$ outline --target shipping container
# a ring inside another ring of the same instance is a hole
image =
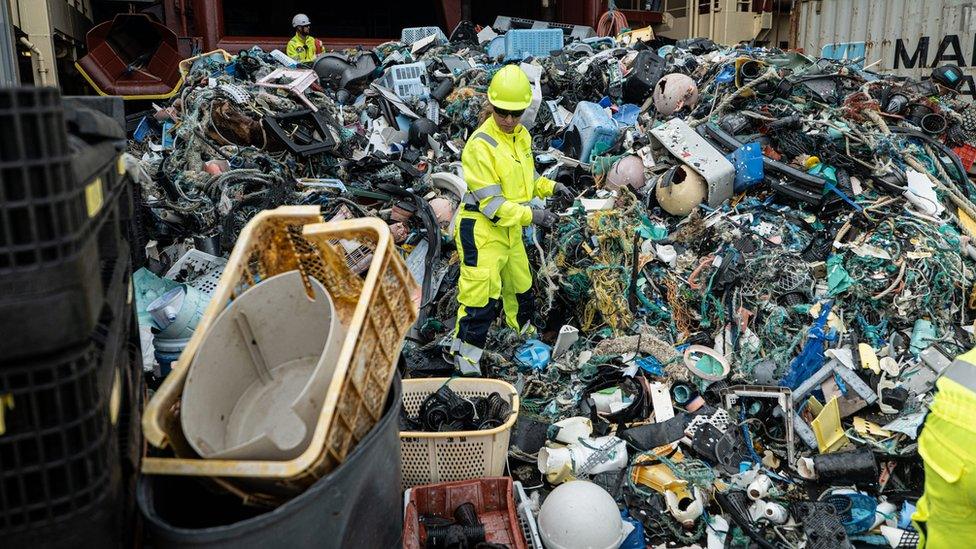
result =
[[[791,44],[808,54],[841,59],[862,60],[861,65],[873,71],[908,76],[919,79],[928,77],[934,67],[951,64],[960,65],[966,76],[959,92],[973,100],[976,96],[973,78],[976,74],[976,22],[974,15],[976,3],[972,0],[799,0],[795,6],[796,34]]]

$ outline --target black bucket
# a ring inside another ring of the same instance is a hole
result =
[[[149,542],[154,548],[197,547],[257,548],[274,547],[399,547],[402,527],[401,473],[398,423],[401,383],[398,375],[393,382],[384,415],[341,465],[297,497],[270,511],[243,506],[236,496],[215,493],[199,480],[188,477],[146,475],[140,479],[137,497],[149,536]]]

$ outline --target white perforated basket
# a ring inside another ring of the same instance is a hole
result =
[[[433,432],[401,431],[401,460],[404,490],[414,486],[503,475],[507,458],[510,435],[519,411],[519,398],[516,389],[510,384],[499,380],[483,378],[432,378],[403,380],[402,404],[409,415],[415,416],[424,400],[445,384],[462,397],[486,397],[493,393],[499,393],[503,399],[511,405],[512,412],[507,420],[497,428],[479,431]]]

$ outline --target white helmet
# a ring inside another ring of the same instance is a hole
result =
[[[300,13],[293,16],[292,24],[293,28],[295,27],[306,26],[311,25],[309,18],[304,14]]]
[[[592,549],[618,549],[634,527],[630,524],[622,521],[618,508],[611,495],[602,488],[591,482],[583,481],[572,481],[556,487],[546,498],[541,507],[538,519],[539,530],[544,546],[548,549],[566,549],[584,547]]]

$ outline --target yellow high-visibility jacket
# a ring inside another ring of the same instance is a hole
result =
[[[296,35],[289,40],[286,50],[286,54],[291,58],[301,63],[311,62],[316,58],[316,49],[315,40],[311,35],[303,38],[297,32]]]
[[[519,124],[512,134],[504,133],[490,116],[470,137],[462,153],[462,164],[468,191],[465,202],[477,205],[479,211],[499,226],[529,226],[532,220],[531,208],[525,204],[535,197],[544,198],[551,196],[556,183],[540,175],[535,171],[529,131]]]

